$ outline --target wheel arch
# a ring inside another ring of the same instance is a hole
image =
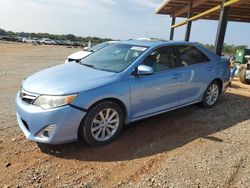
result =
[[[90,105],[86,110],[86,112],[87,114],[90,110],[91,109],[98,104],[103,102],[110,101],[115,103],[119,105],[120,106],[122,111],[124,115],[124,121],[125,123],[128,117],[128,110],[124,102],[121,100],[117,98],[113,97],[105,97],[107,98],[103,98],[98,100],[91,104]]]
[[[89,107],[86,111],[87,114],[92,108],[101,103],[104,102],[110,101],[115,103],[119,105],[120,106],[122,111],[124,115],[123,122],[124,120],[123,124],[124,123],[127,121],[128,115],[128,111],[124,102],[123,102],[119,99],[112,97],[107,97],[109,98],[104,98],[97,101],[89,106]],[[82,121],[83,122],[85,117],[82,118],[84,119],[82,119],[80,124],[78,128],[78,132],[77,134],[79,139],[81,136],[81,132],[79,131],[82,125]]]
[[[215,78],[215,79],[210,82],[210,83],[215,82],[216,82],[220,85],[220,89],[219,87],[220,91],[220,95],[222,93],[223,85],[223,81],[219,78]]]

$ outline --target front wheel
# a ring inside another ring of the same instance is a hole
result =
[[[79,134],[82,139],[86,141],[89,145],[93,145],[94,146],[106,144],[110,142],[116,138],[119,134],[122,128],[123,124],[123,120],[124,116],[122,111],[119,105],[113,102],[109,101],[105,102],[103,102],[98,104],[91,108],[82,122],[79,129]]]
[[[208,87],[205,92],[203,98],[202,102],[202,106],[206,108],[210,108],[214,106],[218,100],[220,92],[220,84],[218,82],[214,81],[213,81]]]

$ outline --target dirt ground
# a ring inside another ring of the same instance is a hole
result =
[[[250,86],[241,84],[237,78],[233,81],[232,86],[220,99],[218,105],[211,109],[204,109],[196,105],[184,108],[150,118],[134,123],[123,130],[119,138],[107,145],[99,147],[90,147],[80,142],[45,148],[42,152],[36,143],[27,140],[17,125],[15,114],[14,97],[20,86],[22,80],[26,77],[41,69],[63,63],[67,56],[78,49],[54,46],[32,46],[31,44],[11,43],[0,42],[0,187],[108,187],[156,187],[240,187],[245,188],[250,187]]]

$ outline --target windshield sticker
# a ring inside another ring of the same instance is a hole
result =
[[[133,46],[129,49],[133,50],[140,51],[144,52],[147,48],[138,46]]]

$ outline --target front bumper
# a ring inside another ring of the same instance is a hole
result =
[[[16,114],[18,123],[21,129],[24,133],[26,137],[30,140],[42,143],[51,144],[59,144],[74,141],[78,139],[78,129],[81,122],[86,113],[70,106],[69,105],[61,107],[48,110],[44,110],[39,107],[32,105],[22,101],[19,96],[19,91],[16,96]],[[38,134],[44,129],[50,125],[52,125],[55,127],[52,133],[47,140],[39,137]]]

